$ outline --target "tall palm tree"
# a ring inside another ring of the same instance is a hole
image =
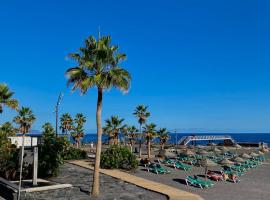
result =
[[[21,184],[22,174],[23,161],[24,153],[24,140],[25,134],[29,132],[30,129],[36,118],[31,109],[27,107],[22,107],[18,112],[18,114],[15,118],[14,116],[13,122],[14,122],[19,125],[19,130],[22,134],[22,149],[21,154],[20,173],[19,184],[18,199],[20,199]]]
[[[73,128],[73,120],[70,114],[69,113],[65,113],[61,116],[60,121],[60,128],[64,134],[68,135],[69,133]]]
[[[142,136],[141,138],[142,132],[142,125],[146,123],[146,119],[150,116],[150,112],[147,111],[148,107],[149,106],[139,105],[138,105],[135,110],[133,114],[138,120],[138,122],[140,126],[140,132],[139,149],[139,157],[141,157],[141,152]]]
[[[131,152],[133,152],[133,146],[135,143],[137,137],[138,129],[134,126],[128,126],[126,129],[126,131],[128,136],[130,147]]]
[[[73,128],[73,130],[71,134],[74,139],[75,139],[77,148],[79,148],[80,142],[82,137],[84,137],[84,125],[86,121],[86,117],[81,113],[77,113],[79,114],[76,114],[74,121],[76,125]]]
[[[106,133],[110,138],[111,136],[113,140],[113,144],[117,145],[118,143],[119,133],[125,131],[126,125],[123,125],[123,123],[124,119],[121,119],[117,116],[110,116],[112,117],[106,120],[105,121],[105,126],[103,128],[104,133]]]
[[[18,107],[18,102],[17,100],[12,98],[12,97],[14,94],[14,92],[10,91],[7,85],[2,83],[0,85],[0,113],[4,112],[3,111],[3,106],[6,106],[11,108],[12,109],[17,109]]]
[[[143,132],[144,132],[147,143],[148,151],[148,159],[150,159],[151,153],[151,141],[152,141],[155,136],[156,138],[156,125],[154,123],[151,123],[147,125],[147,123],[144,128],[143,126]]]
[[[159,138],[161,146],[161,149],[164,149],[164,146],[168,139],[170,138],[169,133],[166,128],[160,128],[157,132],[157,137]]]
[[[131,77],[129,73],[125,69],[121,68],[120,64],[127,56],[118,52],[118,46],[111,45],[111,37],[107,36],[99,37],[97,41],[92,35],[87,39],[86,39],[84,47],[80,48],[78,53],[73,53],[69,56],[77,61],[78,66],[68,69],[66,73],[68,79],[68,83],[73,85],[72,90],[78,89],[82,94],[85,94],[89,88],[97,88],[98,93],[96,115],[97,137],[96,154],[94,170],[92,192],[92,196],[99,196],[99,177],[100,159],[102,140],[102,131],[101,116],[102,106],[103,92],[113,87],[121,90],[122,91],[127,92],[130,86]]]

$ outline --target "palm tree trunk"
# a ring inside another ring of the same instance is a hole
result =
[[[164,144],[166,143],[162,143],[162,148],[160,149],[164,150]]]
[[[148,149],[148,159],[150,159],[151,151],[151,144],[150,140],[147,141],[148,145],[147,143]]]
[[[92,195],[96,197],[97,196],[99,195],[99,185],[100,187],[99,179],[100,161],[101,152],[102,142],[102,131],[101,118],[102,104],[102,100],[103,92],[101,88],[98,88],[98,96],[97,105],[96,116],[97,134],[97,140],[96,151],[95,162],[93,178]]]
[[[142,135],[142,124],[140,124],[140,134],[139,147],[139,157],[140,159],[142,154],[141,151]]]

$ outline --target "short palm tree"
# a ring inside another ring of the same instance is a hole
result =
[[[157,137],[159,138],[161,146],[161,149],[164,149],[164,146],[169,138],[170,138],[169,133],[166,128],[160,128],[157,132]]]
[[[141,152],[142,136],[141,138],[142,132],[142,125],[146,123],[147,118],[150,116],[150,112],[147,111],[148,107],[149,106],[139,105],[138,105],[135,110],[133,114],[138,120],[138,122],[140,126],[140,132],[139,149],[139,157],[141,157]]]
[[[8,137],[13,136],[15,136],[17,132],[17,131],[12,125],[10,122],[7,122],[3,124],[0,127],[0,148],[4,146],[8,146],[10,145],[8,141]]]
[[[156,136],[156,125],[154,123],[151,123],[147,125],[147,123],[144,128],[143,126],[143,131],[147,142],[148,152],[148,159],[150,159],[151,153],[151,142]]]
[[[77,113],[79,114],[76,114],[74,121],[75,122],[75,126],[74,126],[71,134],[74,139],[75,139],[77,148],[79,148],[80,142],[82,137],[83,139],[84,135],[84,125],[86,121],[86,117],[81,113]]]
[[[106,120],[105,121],[105,126],[103,128],[104,133],[108,135],[109,137],[113,139],[113,144],[116,145],[118,144],[119,134],[124,131],[125,131],[126,125],[123,124],[124,119],[121,119],[117,116],[110,116],[112,117]]]
[[[0,126],[0,130],[4,133],[5,133],[6,137],[15,136],[17,132],[17,129],[14,128],[10,122],[6,122]]]
[[[36,119],[36,118],[31,109],[27,107],[22,107],[22,108],[18,110],[18,114],[15,118],[14,116],[13,122],[14,122],[19,125],[19,130],[22,134],[22,149],[21,154],[20,173],[19,184],[18,199],[20,199],[21,184],[22,174],[23,161],[24,153],[24,138],[26,133],[28,133],[32,125]]]
[[[93,182],[92,191],[92,196],[99,196],[99,177],[100,159],[102,140],[102,132],[101,116],[103,93],[106,90],[108,90],[113,87],[121,90],[122,91],[127,92],[130,86],[131,77],[129,73],[124,69],[120,66],[121,62],[126,58],[125,54],[118,53],[118,46],[111,45],[111,37],[107,36],[99,37],[97,41],[92,35],[85,42],[84,47],[80,48],[78,53],[73,53],[69,56],[74,59],[79,66],[68,69],[66,73],[68,79],[68,83],[73,85],[72,90],[78,89],[83,95],[91,88],[97,88],[98,93],[96,114],[97,136],[96,156],[95,161]]]
[[[3,106],[6,106],[11,108],[12,109],[17,109],[18,107],[18,102],[17,100],[12,98],[12,97],[14,94],[14,92],[11,92],[6,84],[2,84],[1,82],[0,87],[0,113],[4,112],[3,111]]]
[[[128,126],[126,129],[127,135],[128,137],[131,150],[132,153],[133,151],[133,147],[136,141],[138,130],[135,126]]]
[[[73,128],[73,120],[70,114],[69,113],[65,113],[61,116],[60,121],[60,128],[62,131],[62,133],[68,135],[69,133]]]

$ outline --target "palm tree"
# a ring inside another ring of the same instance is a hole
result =
[[[135,110],[133,114],[138,120],[138,122],[140,126],[140,132],[139,149],[139,157],[141,157],[141,150],[142,136],[141,138],[142,132],[142,125],[146,123],[146,119],[150,116],[150,112],[147,111],[148,107],[149,106],[139,105],[138,105]]]
[[[156,138],[156,129],[155,131],[156,125],[153,123],[149,123],[151,124],[145,125],[145,127],[143,127],[143,132],[144,132],[147,143],[148,151],[148,159],[150,159],[151,153],[151,141],[152,141],[155,136]]]
[[[166,128],[160,128],[157,132],[157,137],[159,138],[161,146],[161,149],[164,149],[164,146],[167,141],[170,137],[169,138],[169,133]]]
[[[70,57],[76,60],[79,66],[72,68],[68,69],[66,73],[68,78],[68,83],[73,85],[72,90],[78,89],[82,94],[85,94],[89,88],[97,88],[98,93],[96,114],[97,136],[96,154],[95,161],[93,180],[94,180],[92,188],[92,196],[99,196],[99,177],[100,159],[102,140],[102,129],[101,118],[102,104],[103,94],[104,90],[108,90],[113,87],[125,92],[129,89],[131,78],[130,74],[124,69],[119,66],[121,62],[125,59],[126,55],[118,52],[118,46],[111,45],[111,37],[107,36],[99,37],[97,41],[92,35],[85,42],[84,47],[80,48],[78,53],[74,53],[70,54]]]
[[[0,149],[3,146],[9,146],[8,137],[13,136],[15,136],[17,132],[17,131],[12,125],[10,122],[6,122],[0,126]]]
[[[60,128],[64,134],[68,135],[69,131],[71,131],[73,128],[73,120],[70,114],[69,113],[65,113],[61,116],[60,120],[60,124],[61,122]]]
[[[104,133],[108,135],[109,135],[109,137],[113,139],[113,144],[116,145],[118,144],[119,133],[125,131],[126,125],[124,125],[122,124],[124,120],[125,119],[121,119],[117,116],[111,116],[111,118],[106,120],[105,121],[105,126],[103,128]]]
[[[36,118],[31,109],[27,107],[22,107],[18,112],[18,114],[15,118],[14,116],[13,122],[14,122],[19,125],[19,130],[22,134],[22,149],[21,154],[20,173],[18,195],[18,199],[20,199],[21,184],[22,174],[23,161],[24,153],[24,140],[25,134],[29,132],[30,129]]]
[[[75,139],[77,148],[79,148],[80,141],[83,136],[84,138],[84,125],[86,121],[86,117],[81,113],[77,113],[79,114],[76,114],[74,121],[76,125],[74,126],[73,131],[71,134],[74,139]]]
[[[11,92],[6,84],[2,84],[1,82],[0,87],[0,113],[4,112],[3,111],[3,106],[6,106],[11,108],[12,109],[17,109],[18,107],[18,102],[17,100],[12,98],[12,97],[14,94],[14,92]]]
[[[0,130],[5,133],[5,134],[7,137],[14,136],[16,135],[17,131],[12,125],[10,122],[6,122],[0,126]]]
[[[131,150],[132,153],[133,150],[133,146],[135,143],[137,136],[138,129],[134,126],[128,126],[126,129],[126,130],[128,137]]]

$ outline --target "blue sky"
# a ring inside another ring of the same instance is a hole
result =
[[[127,53],[127,59],[122,65],[132,73],[132,86],[129,94],[122,94],[118,91],[113,89],[104,95],[103,120],[112,115],[118,115],[126,119],[127,123],[136,125],[136,119],[131,115],[137,104],[144,104],[148,105],[152,115],[148,121],[156,123],[160,126],[181,131],[199,132],[203,131],[236,132],[269,132],[270,110],[270,78],[269,60],[270,46],[270,1],[202,1],[198,0],[180,1],[175,0],[167,1],[89,1],[85,0],[69,1],[28,1],[13,0],[0,2],[0,66],[1,70],[0,81],[8,84],[22,105],[31,107],[37,116],[37,120],[33,128],[38,129],[47,121],[54,123],[54,108],[59,92],[63,92],[64,96],[60,109],[60,113],[69,112],[74,115],[78,112],[83,112],[88,118],[86,129],[90,131],[95,131],[96,89],[90,90],[86,96],[80,96],[78,92],[71,93],[66,85],[65,70],[75,64],[66,58],[68,53],[75,52],[89,35],[97,35],[97,30],[100,25],[102,34],[111,34],[114,44],[120,44],[120,51]],[[1,122],[12,119],[15,113],[6,108],[0,119]]]

